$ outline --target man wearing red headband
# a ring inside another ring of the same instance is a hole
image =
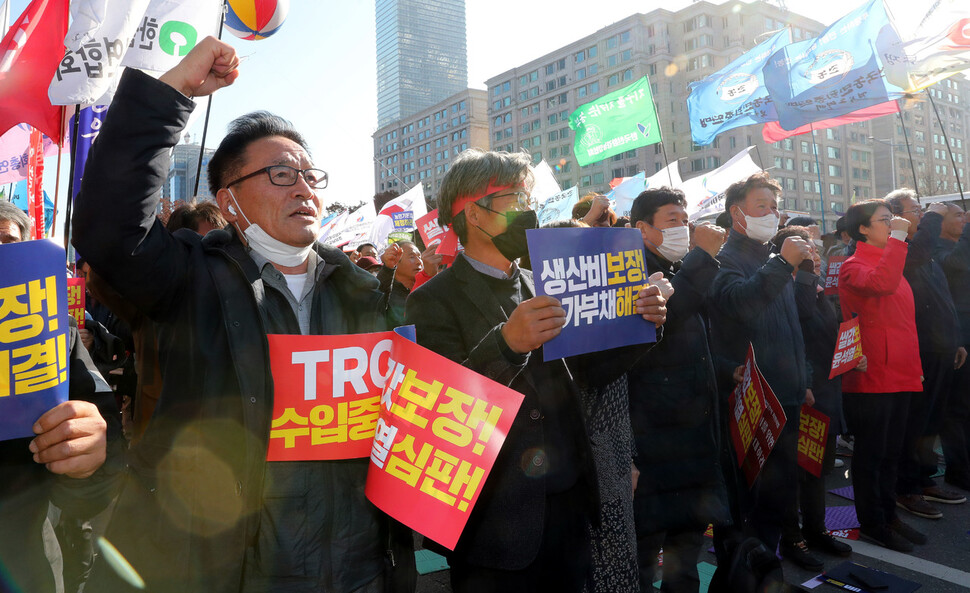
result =
[[[533,181],[529,155],[471,149],[458,156],[444,179],[438,197],[440,225],[449,225],[466,249],[450,266],[409,295],[406,322],[415,324],[419,343],[523,394],[525,398],[455,550],[448,555],[453,591],[582,591],[590,563],[588,524],[599,513],[596,475],[581,407],[580,388],[606,385],[617,379],[648,346],[624,348],[543,363],[542,345],[560,333],[566,315],[557,298],[535,295],[532,273],[518,267],[516,260],[527,254],[525,231],[538,225],[530,193]],[[653,284],[639,293],[636,311],[659,326],[665,321],[665,301]]]

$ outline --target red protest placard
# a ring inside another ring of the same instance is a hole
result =
[[[401,340],[395,343],[394,366],[381,399],[380,412],[366,487],[366,496],[379,508],[407,526],[450,549],[454,548],[499,452],[523,398],[521,394],[415,344]]]
[[[823,457],[831,419],[823,413],[807,405],[802,405],[799,419],[798,452],[798,464],[804,469],[817,477],[821,477]]]
[[[832,256],[827,260],[827,264],[825,272],[825,278],[824,295],[838,295],[838,286],[839,274],[842,264],[847,258],[847,256]]]
[[[309,335],[268,335],[271,368],[274,385],[274,405],[267,456],[267,461],[324,460],[360,458],[369,456],[378,416],[380,394],[389,371],[392,346],[397,336],[393,331],[369,334],[313,336]]]
[[[861,347],[861,335],[858,316],[841,324],[840,323],[837,342],[829,377],[831,379],[854,368],[858,365],[863,354]]]
[[[447,227],[443,228],[438,224],[438,210],[436,209],[419,218],[415,223],[422,240],[427,247],[438,244],[447,230]]]
[[[754,439],[742,465],[742,469],[749,487],[753,486],[754,482],[764,465],[767,458],[773,449],[785,425],[787,418],[779,401],[759,371],[758,375],[765,398],[766,404],[765,410],[754,431]]]
[[[741,466],[754,439],[754,432],[764,412],[765,406],[765,396],[762,389],[762,383],[756,363],[752,347],[750,343],[744,366],[744,373],[742,381],[736,386],[729,400],[729,408],[733,413],[729,424],[731,437],[737,457],[737,463]]]
[[[75,318],[79,329],[84,329],[85,315],[85,278],[80,277],[76,278],[67,278],[68,298],[68,308],[69,314]]]

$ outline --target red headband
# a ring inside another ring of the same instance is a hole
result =
[[[463,211],[465,204],[478,200],[486,196],[497,193],[503,190],[518,187],[517,185],[492,185],[496,181],[493,179],[488,184],[484,191],[479,194],[471,194],[459,197],[455,201],[452,206],[452,217]]]

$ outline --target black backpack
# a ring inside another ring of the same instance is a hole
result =
[[[804,590],[799,587],[785,583],[781,563],[775,554],[769,551],[759,539],[752,537],[742,540],[740,536],[735,536],[723,542],[731,562],[726,566],[718,566],[709,589],[710,593],[786,593]]]

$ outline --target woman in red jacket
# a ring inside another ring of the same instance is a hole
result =
[[[868,360],[867,372],[849,371],[843,378],[843,408],[849,431],[856,437],[851,467],[856,509],[863,535],[890,549],[909,552],[913,543],[926,544],[926,536],[900,521],[896,514],[895,490],[898,464],[909,403],[913,393],[922,391],[922,375],[915,321],[915,311],[912,290],[902,274],[909,245],[905,242],[909,221],[893,216],[885,200],[870,200],[853,205],[846,213],[847,232],[857,243],[856,252],[843,263],[839,277],[839,294],[844,320],[859,316],[862,348]]]

